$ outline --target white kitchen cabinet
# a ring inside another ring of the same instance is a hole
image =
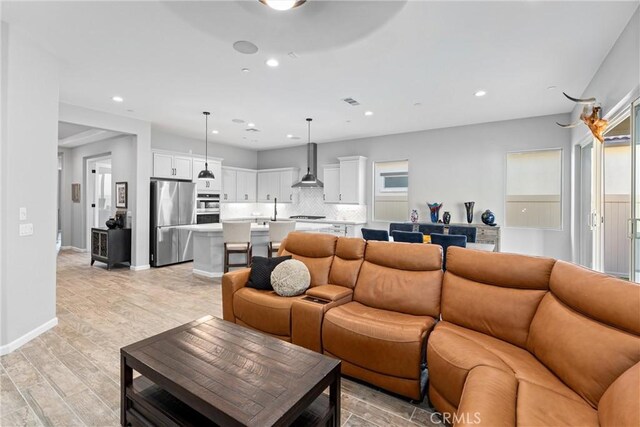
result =
[[[257,178],[258,202],[271,202],[278,197],[280,190],[280,173],[277,171],[258,171]]]
[[[214,174],[214,180],[199,180],[198,178],[199,172],[205,169],[205,160],[203,159],[193,158],[193,168],[192,179],[197,185],[197,191],[200,193],[219,193],[222,189],[222,173],[221,162],[214,160],[208,160],[208,169]]]
[[[236,202],[256,202],[256,185],[257,173],[253,171],[238,170],[236,174]]]
[[[325,165],[323,168],[324,189],[323,198],[326,203],[339,203],[340,201],[339,197],[340,193],[340,165],[336,164],[337,165]]]
[[[222,168],[222,189],[221,202],[236,202],[237,194],[237,171],[234,169]]]
[[[278,201],[284,203],[293,203],[294,195],[294,190],[291,186],[296,183],[299,178],[299,169],[291,169],[289,170],[284,170],[280,172],[280,188],[278,197]]]
[[[325,203],[353,204],[365,204],[366,164],[366,158],[361,156],[339,157],[340,163],[335,165],[324,165],[324,199]]]
[[[153,152],[153,163],[152,167],[153,173],[153,177],[162,178],[167,178],[191,180],[192,178],[192,158],[187,156],[174,155],[169,153],[157,152]]]

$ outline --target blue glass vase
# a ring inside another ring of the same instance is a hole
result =
[[[427,203],[428,206],[430,210],[431,222],[434,223],[438,223],[439,219],[439,214],[440,210],[443,205],[442,203],[432,203],[434,204]]]

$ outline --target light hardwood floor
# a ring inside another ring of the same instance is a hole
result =
[[[116,268],[108,271],[98,263],[90,268],[88,255],[63,250],[58,256],[57,308],[59,325],[13,352],[0,358],[0,426],[42,425],[51,426],[119,426],[119,348],[136,341],[209,314],[221,317],[221,289],[219,280],[202,279],[191,274],[191,263],[137,272],[124,268]],[[358,382],[344,379],[342,383],[342,426],[429,426],[436,425],[426,403],[415,404],[395,397]]]

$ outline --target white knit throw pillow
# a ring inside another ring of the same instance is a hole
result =
[[[274,269],[271,274],[271,283],[274,290],[279,296],[295,296],[303,293],[310,287],[310,274],[308,268],[302,261],[291,259],[280,263]]]

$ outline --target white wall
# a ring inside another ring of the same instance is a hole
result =
[[[57,323],[56,314],[56,219],[55,211],[57,192],[57,136],[59,81],[59,65],[55,58],[12,27],[2,21],[2,72],[1,89],[2,142],[0,148],[0,354],[7,353]],[[33,223],[33,235],[19,237],[19,223]],[[27,221],[19,221],[19,210],[22,206],[27,209]]]
[[[502,228],[502,251],[548,256],[571,260],[570,211],[570,132],[558,127],[555,122],[569,119],[568,115],[554,115],[491,123],[320,144],[318,148],[319,176],[323,179],[321,165],[335,163],[338,156],[361,155],[368,157],[367,186],[367,205],[371,206],[372,162],[409,159],[409,209],[419,209],[421,220],[429,220],[428,202],[443,202],[444,206],[441,212],[450,211],[453,223],[465,221],[464,201],[476,201],[474,222],[480,222],[480,213],[486,209],[494,211],[498,224],[504,224],[506,156],[507,152],[551,148],[563,148],[563,231],[527,229]],[[306,147],[302,145],[297,147],[258,152],[258,168],[297,166],[306,169]],[[387,228],[386,223],[369,223],[373,227]],[[369,222],[372,217],[369,209]]]
[[[151,146],[152,148],[189,154],[205,155],[205,147],[204,140],[194,139],[168,133],[152,127],[151,134]],[[223,158],[223,165],[253,169],[257,168],[257,151],[213,142],[211,137],[209,139],[208,154],[210,157]]]
[[[136,137],[131,136],[123,136],[76,147],[72,149],[64,149],[58,150],[63,154],[62,213],[62,246],[69,246],[80,249],[86,249],[88,224],[86,216],[88,197],[87,199],[86,164],[87,158],[93,158],[103,155],[110,155],[112,159],[112,201],[113,211],[110,216],[115,215],[115,183],[123,181],[128,183],[128,209],[135,217],[136,209],[136,185],[134,185],[136,164],[135,163]],[[81,203],[73,203],[71,199],[71,183],[81,183]]]

